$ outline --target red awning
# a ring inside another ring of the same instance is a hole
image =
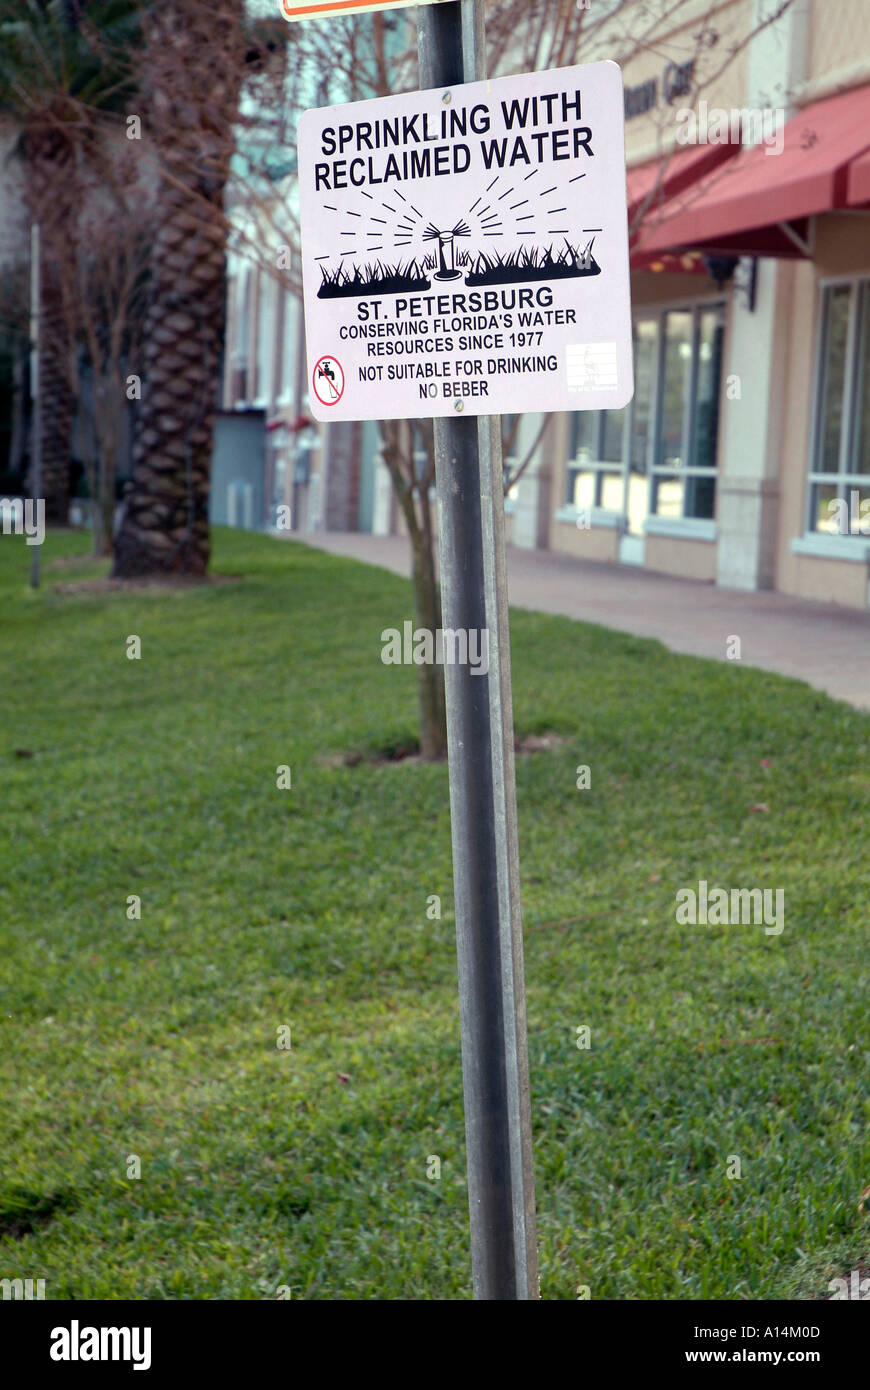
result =
[[[696,184],[724,162],[739,152],[739,146],[723,144],[678,148],[628,170],[626,178],[629,227],[640,214],[644,220],[671,198],[677,196]]]
[[[858,206],[870,203],[870,150],[867,153],[856,159],[851,164],[849,170],[847,193],[847,200],[850,207]]]
[[[699,255],[695,252],[672,255],[665,253],[640,254],[634,250],[639,236],[648,221],[658,222],[662,208],[670,198],[675,197],[694,186],[739,152],[740,146],[721,144],[680,148],[627,170],[627,195],[629,228],[631,235],[631,269],[647,269],[685,273],[707,273]]]
[[[852,196],[850,169],[870,148],[870,87],[864,87],[820,101],[804,109],[784,126],[782,154],[766,153],[763,144],[744,149],[727,168],[717,169],[702,183],[670,198],[654,223],[642,230],[636,246],[640,255],[695,248],[726,255],[807,256],[808,217],[869,199]],[[870,176],[860,160],[855,191],[860,194]]]

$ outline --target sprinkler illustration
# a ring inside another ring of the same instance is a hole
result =
[[[470,236],[470,229],[464,221],[460,221],[450,230],[442,231],[430,223],[423,233],[423,240],[439,240],[439,270],[434,273],[434,278],[441,281],[447,281],[460,279],[462,272],[455,267],[455,239]]]

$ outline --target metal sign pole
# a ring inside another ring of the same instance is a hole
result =
[[[31,487],[34,509],[34,519],[38,516],[38,509],[42,486],[42,408],[40,388],[40,322],[41,318],[40,251],[40,228],[38,222],[31,225],[31,321],[30,326],[31,348],[30,364],[32,409],[30,450],[31,458]],[[40,544],[35,544],[32,550],[30,586],[38,589],[40,581]]]
[[[500,428],[500,417],[459,417],[434,420],[443,619],[445,629],[488,632],[489,668],[487,676],[473,675],[470,665],[445,664],[450,789],[473,1282],[476,1300],[537,1300],[538,1282],[518,852]],[[418,10],[419,87],[445,87],[486,78],[483,0],[453,0]]]

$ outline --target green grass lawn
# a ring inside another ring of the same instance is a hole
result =
[[[49,536],[40,593],[25,588],[30,553],[18,539],[0,536],[2,1079],[0,1277],[45,1278],[47,1298],[269,1298],[288,1285],[294,1298],[467,1299],[470,1289],[447,769],[410,762],[340,765],[338,754],[394,745],[415,736],[415,669],[382,665],[380,631],[411,616],[410,585],[387,573],[284,542],[217,531],[214,570],[239,580],[174,593],[62,594],[55,585],[101,571],[52,564],[87,547],[84,537]],[[517,770],[542,1297],[571,1300],[584,1283],[594,1299],[827,1297],[827,1280],[868,1261],[870,1222],[858,1202],[870,1178],[866,1032],[870,718],[801,685],[763,672],[673,655],[657,644],[560,618],[515,611],[512,626],[516,733],[559,733],[558,747],[519,757]],[[777,937],[756,926],[677,926],[674,894],[698,883],[785,889],[785,931]],[[592,789],[576,789],[579,763],[591,766]],[[141,637],[142,660],[126,659],[126,638]],[[292,790],[276,788],[280,764],[292,767]],[[428,1156],[441,1158],[441,1181],[426,1179]],[[591,1026],[591,1049],[576,1048],[579,1024]],[[441,895],[441,920],[425,916],[431,894]],[[141,897],[141,920],[127,919],[128,896]],[[291,1027],[292,1051],[276,1046],[280,1026]],[[730,1155],[740,1156],[742,1178],[728,1179]],[[129,1155],[141,1160],[141,1179],[128,1177]]]

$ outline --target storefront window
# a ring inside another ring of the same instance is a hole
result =
[[[817,365],[817,413],[809,475],[808,530],[828,534],[870,536],[870,280],[856,280],[824,288]]]
[[[653,320],[642,320],[636,325],[635,340],[635,395],[632,403],[633,417],[631,436],[631,464],[634,469],[646,474],[654,417],[654,394],[657,339],[657,323]]]
[[[626,525],[629,533],[640,536],[646,519],[649,496],[649,467],[654,429],[656,368],[658,345],[658,322],[654,319],[638,321],[635,327],[635,394],[631,406],[632,418],[629,447],[628,495],[626,514]]]
[[[623,472],[623,455],[626,409],[605,411],[577,412],[572,417],[573,425],[568,466],[568,501],[580,509],[595,507],[618,512],[622,512],[624,491]]]
[[[699,314],[696,385],[694,407],[695,412],[692,455],[692,466],[715,468],[718,436],[720,387],[724,330],[723,318],[720,312],[715,310]]]
[[[870,282],[865,282],[862,287],[856,394],[858,410],[854,455],[854,472],[859,475],[870,476]]]
[[[837,524],[833,512],[834,504],[837,498],[838,492],[837,486],[832,484],[814,484],[811,490],[811,529],[831,533],[836,532]]]
[[[839,473],[839,461],[843,416],[843,402],[846,366],[846,350],[851,292],[848,286],[826,291],[824,306],[822,336],[823,340],[822,377],[820,396],[821,414],[819,472]]]
[[[603,461],[622,463],[623,449],[623,443],[626,409],[602,411],[601,456]]]
[[[692,314],[687,312],[670,312],[665,315],[664,328],[664,353],[662,399],[662,421],[660,434],[658,463],[661,467],[679,469],[687,463],[686,448],[686,405],[690,389],[692,365]]]
[[[686,517],[713,519],[715,506],[715,483],[724,328],[724,305],[704,305],[691,309],[670,309],[635,322],[635,398],[623,411],[579,412],[573,416],[566,500],[579,508],[600,507],[623,514],[625,530],[640,535],[648,513],[675,520]]]
[[[669,311],[664,314],[660,426],[656,445],[651,507],[653,515],[674,520],[685,518],[708,520],[714,519],[720,396],[724,330],[724,305],[704,306],[688,311]]]

